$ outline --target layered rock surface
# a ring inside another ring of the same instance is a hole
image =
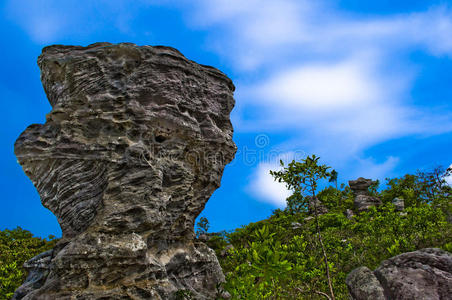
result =
[[[377,300],[394,299],[401,300],[424,299],[434,300],[451,299],[452,291],[452,254],[435,248],[428,248],[399,255],[386,260],[373,272],[366,267],[361,267],[354,270],[347,276],[346,283],[353,299],[358,300]]]
[[[202,243],[194,241],[194,221],[215,189],[219,188],[224,166],[233,159],[236,147],[232,140],[233,130],[229,116],[234,104],[233,93],[234,87],[230,79],[214,68],[197,64],[187,59],[175,49],[167,47],[138,46],[131,44],[98,43],[85,47],[56,45],[44,48],[38,60],[43,85],[52,108],[44,125],[36,124],[29,126],[16,141],[15,152],[19,162],[40,193],[42,204],[56,215],[64,236],[54,250],[26,265],[31,272],[27,282],[14,294],[16,299],[173,299],[177,291],[188,290],[198,299],[211,299],[215,297],[216,287],[224,278],[214,252]]]
[[[360,212],[368,210],[372,206],[376,206],[381,205],[381,200],[376,197],[371,196],[369,191],[369,187],[375,182],[370,179],[366,179],[361,177],[356,180],[349,181],[349,185],[355,196],[354,201],[354,206],[357,211]]]

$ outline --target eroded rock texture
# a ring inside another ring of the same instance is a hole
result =
[[[372,206],[376,206],[381,205],[381,200],[376,197],[371,196],[369,191],[369,187],[375,182],[370,179],[366,179],[361,177],[356,180],[349,181],[349,185],[355,196],[354,201],[354,206],[357,211],[360,212],[368,210]]]
[[[31,125],[17,138],[15,152],[19,162],[38,190],[42,203],[57,216],[63,232],[63,238],[53,251],[27,265],[33,276],[16,292],[15,299],[173,299],[177,291],[188,290],[198,299],[211,299],[215,297],[216,286],[224,277],[214,252],[202,243],[194,241],[194,221],[215,189],[219,188],[224,166],[233,159],[236,147],[232,140],[233,129],[229,117],[234,104],[232,82],[221,72],[211,67],[199,65],[187,59],[177,50],[167,47],[137,46],[133,44],[120,44],[99,43],[84,47],[56,45],[44,48],[38,60],[43,85],[52,108],[44,125]]]
[[[407,253],[396,256],[384,261],[374,272],[365,267],[361,267],[354,270],[347,276],[346,282],[351,294],[352,298],[356,300],[381,300],[385,299],[404,300],[420,299],[431,300],[440,300],[451,299],[452,293],[452,255],[445,251],[434,248],[429,248]]]

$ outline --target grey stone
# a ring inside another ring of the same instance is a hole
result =
[[[293,230],[297,229],[302,228],[302,224],[301,224],[297,222],[292,222],[291,225],[292,229],[295,229]]]
[[[346,280],[346,284],[348,287],[351,295],[353,299],[362,300],[385,300],[384,291],[380,284],[380,283],[372,271],[366,267],[360,267],[355,269],[347,276]]]
[[[395,206],[395,210],[401,212],[399,211],[403,211],[405,207],[404,204],[404,199],[399,197],[397,197],[393,199],[392,202]]]
[[[231,252],[234,248],[234,246],[230,244],[228,245],[220,252],[220,256],[223,257],[223,258],[228,256],[231,255]]]
[[[405,253],[391,258],[382,262],[380,266],[371,275],[366,267],[361,267],[351,272],[347,277],[346,282],[352,297],[357,300],[372,299],[382,299],[380,298],[372,298],[373,292],[379,290],[378,285],[384,292],[385,299],[409,300],[413,299],[430,300],[451,299],[452,291],[452,255],[445,251],[435,248],[427,248],[421,250]]]
[[[361,177],[356,180],[349,181],[349,185],[355,196],[354,201],[354,206],[356,211],[360,212],[368,210],[372,206],[377,206],[381,205],[381,200],[376,197],[371,196],[369,191],[369,187],[375,182],[370,179],[366,179]]]
[[[346,209],[345,214],[346,218],[348,219],[352,219],[354,215],[353,211],[350,209]]]
[[[307,196],[308,204],[308,210],[310,214],[314,214],[316,209],[318,214],[319,215],[328,213],[328,210],[326,206],[322,204],[322,203],[316,196],[314,200],[312,196]]]
[[[208,235],[206,234],[201,234],[200,236],[199,234],[198,241],[205,242],[209,241],[210,239]]]
[[[452,291],[452,255],[445,251],[434,248],[428,248],[417,251],[405,253],[394,257],[382,262],[382,264],[374,272],[385,290],[387,295],[392,299],[426,299],[432,300],[439,299],[451,299]]]
[[[28,271],[28,275],[24,283],[16,290],[15,294],[15,298],[19,299],[36,289],[38,289],[44,284],[49,272],[51,259],[54,251],[53,250],[49,250],[36,256],[28,261],[24,263],[24,268]]]
[[[234,104],[233,94],[234,86],[229,78],[215,68],[201,65],[187,59],[178,50],[168,47],[137,46],[129,43],[116,44],[96,43],[86,47],[54,45],[44,48],[38,60],[43,85],[52,108],[45,123],[30,125],[15,142],[15,153],[25,172],[33,182],[41,197],[42,204],[56,215],[64,235],[46,263],[28,266],[31,275],[36,271],[42,275],[32,289],[19,288],[14,299],[172,299],[178,290],[188,290],[198,299],[211,299],[215,297],[217,284],[223,281],[224,277],[214,251],[201,242],[194,240],[194,223],[212,193],[219,187],[225,165],[233,159],[236,147],[232,139],[233,130],[229,116]]]

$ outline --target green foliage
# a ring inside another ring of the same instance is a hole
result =
[[[323,257],[330,295],[332,300],[335,300],[330,273],[330,265],[328,261],[328,256],[325,249],[318,219],[318,199],[316,194],[318,186],[320,180],[329,178],[329,182],[336,181],[338,173],[334,170],[332,172],[328,172],[329,166],[318,164],[319,158],[313,155],[304,159],[300,162],[292,161],[286,168],[281,160],[281,165],[284,169],[278,172],[270,171],[270,173],[274,178],[280,182],[285,182],[288,188],[294,191],[292,197],[295,197],[301,201],[300,204],[305,206],[308,205],[310,211],[312,212],[311,201],[314,207],[313,209],[316,225],[316,231]],[[309,198],[304,195],[309,194]]]
[[[450,187],[432,182],[419,172],[415,175],[407,175],[401,178],[389,179],[385,189],[379,193],[376,184],[370,192],[384,200],[384,205],[375,207],[348,220],[344,214],[345,210],[353,208],[353,195],[348,187],[340,190],[332,187],[328,187],[318,192],[316,197],[329,208],[329,213],[318,216],[319,227],[327,255],[336,299],[349,299],[345,279],[348,273],[355,268],[363,265],[373,269],[379,266],[382,261],[398,254],[428,247],[437,247],[452,252],[452,224],[446,220],[451,208]],[[233,245],[226,255],[218,256],[226,277],[225,289],[231,294],[233,299],[326,299],[321,293],[328,290],[328,283],[318,237],[316,219],[306,210],[306,199],[293,197],[291,207],[284,210],[277,209],[268,219],[253,223],[219,237],[223,240],[215,250],[219,253],[229,244]],[[403,212],[396,211],[392,201],[394,197],[403,197],[407,204]],[[292,191],[296,190],[293,184],[287,184]],[[292,170],[296,170],[297,165],[292,165]],[[434,198],[427,197],[434,194]]]
[[[226,277],[226,283],[219,290],[224,289],[232,295],[232,299],[325,299],[324,293],[329,289],[324,257],[318,236],[321,234],[336,299],[349,299],[345,278],[350,271],[359,266],[366,266],[374,270],[384,260],[399,254],[428,247],[438,247],[452,253],[452,227],[451,218],[452,194],[450,186],[445,184],[444,177],[449,171],[439,168],[429,171],[387,180],[385,189],[379,192],[377,183],[369,191],[382,200],[384,205],[356,215],[350,219],[345,218],[345,209],[353,209],[353,194],[348,186],[329,187],[319,190],[318,181],[324,179],[335,183],[334,173],[326,166],[318,164],[318,158],[314,156],[301,162],[292,162],[282,171],[271,173],[282,180],[293,193],[287,200],[286,210],[276,209],[268,219],[247,225],[230,232],[208,233],[209,221],[202,217],[197,224],[197,234],[207,234],[206,244],[215,250]],[[56,242],[51,236],[49,240],[33,237],[29,231],[18,229],[0,231],[0,299],[10,299],[14,291],[26,278],[22,265],[26,260],[53,247]],[[308,196],[314,196],[329,210],[327,214],[312,216],[308,209],[309,200]],[[396,211],[392,201],[396,196],[405,200],[405,210],[401,212]],[[177,293],[178,299],[193,299],[190,291],[182,290]]]
[[[196,225],[197,225],[196,235],[199,237],[202,234],[207,234],[208,230],[210,226],[208,219],[204,217],[201,217],[197,223]]]
[[[319,250],[319,242],[316,236],[315,220],[308,218],[307,213],[293,214],[282,212],[277,216],[273,216],[266,220],[238,229],[227,236],[228,240],[234,247],[226,257],[220,257],[220,262],[226,275],[227,282],[224,288],[236,299],[274,299],[325,299],[317,292],[329,290],[323,265],[323,256]],[[449,251],[452,250],[452,225],[446,221],[445,214],[439,209],[427,204],[420,207],[407,208],[404,215],[394,211],[393,204],[387,204],[381,207],[372,209],[349,220],[342,213],[336,212],[319,215],[319,222],[328,258],[336,299],[348,299],[348,293],[345,283],[346,275],[355,268],[364,265],[374,269],[384,260],[404,252],[430,247],[439,247]],[[294,222],[300,223],[302,227],[294,228],[290,225]]]
[[[41,253],[53,248],[57,240],[52,235],[47,239],[42,239],[34,236],[28,231],[18,227],[13,230],[6,229],[0,232],[0,299],[10,299],[13,295],[14,292],[25,279],[26,273],[22,266],[24,262]]]
[[[329,167],[325,165],[318,165],[319,157],[312,155],[304,159],[300,162],[293,160],[286,168],[282,160],[280,163],[284,169],[281,171],[270,171],[270,173],[277,181],[285,183],[287,188],[293,191],[294,194],[298,194],[304,196],[309,195],[313,195],[317,189],[320,180],[332,177],[328,171]]]
[[[220,232],[210,233],[208,235],[208,239],[205,243],[212,249],[216,250],[216,255],[219,256],[223,248],[224,249],[228,244],[227,240],[226,238],[227,234],[224,230]]]
[[[445,170],[441,167],[437,167],[430,171],[426,172],[422,171],[418,171],[415,175],[408,174],[400,178],[387,179],[387,185],[389,188],[381,192],[381,197],[384,203],[391,202],[394,198],[399,197],[403,198],[405,202],[405,207],[418,206],[423,204],[432,202],[441,203],[447,200],[451,202],[452,190],[450,186],[446,184],[445,178],[452,173],[452,169]]]

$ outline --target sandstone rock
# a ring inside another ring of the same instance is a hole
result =
[[[14,296],[18,299],[22,298],[29,293],[43,285],[48,275],[50,267],[49,266],[52,258],[53,250],[49,250],[36,256],[25,263],[24,266],[27,270],[30,270],[26,279],[24,283],[17,289]]]
[[[220,253],[220,257],[224,257],[223,258],[228,256],[231,255],[231,251],[234,250],[234,246],[230,244],[226,246]]]
[[[377,198],[370,195],[369,188],[374,182],[370,179],[366,179],[361,177],[356,180],[349,181],[349,185],[351,189],[355,195],[354,203],[355,209],[359,212],[366,211],[372,206],[376,206],[381,205],[381,201]]]
[[[400,212],[404,210],[404,199],[399,197],[397,197],[393,199],[392,202],[395,206],[395,210]]]
[[[317,209],[317,213],[320,215],[323,214],[328,213],[328,210],[326,206],[322,204],[322,202],[317,198],[313,199],[313,197],[309,196],[307,196],[308,204],[308,210],[310,214],[314,214],[316,209]]]
[[[385,300],[384,291],[380,284],[380,283],[372,271],[366,267],[359,267],[351,272],[346,279],[346,283],[349,288],[351,295],[353,299],[380,300]]]
[[[291,228],[294,230],[298,229],[303,227],[302,224],[301,224],[297,222],[291,222]]]
[[[178,290],[189,290],[198,300],[215,298],[216,286],[224,277],[214,252],[204,244],[194,240],[194,223],[213,191],[219,187],[224,167],[233,159],[236,147],[232,140],[233,130],[229,116],[234,105],[232,81],[215,68],[197,64],[187,59],[175,49],[168,47],[137,46],[133,44],[96,43],[86,47],[57,45],[44,48],[38,60],[43,85],[52,108],[44,125],[35,124],[28,127],[16,141],[15,152],[19,162],[38,190],[43,205],[52,211],[57,217],[64,234],[61,241],[43,264],[27,264],[31,275],[38,271],[40,277],[31,288],[22,286],[15,295],[16,299],[172,299]]]
[[[348,219],[352,219],[354,216],[354,214],[352,210],[350,209],[346,209],[345,214],[346,218]]]
[[[208,242],[210,240],[210,236],[209,236],[206,234],[202,234],[197,238],[198,240],[199,241],[204,242]]]
[[[374,299],[395,299],[399,300],[426,299],[432,300],[449,299],[452,294],[452,255],[445,251],[434,248],[428,248],[399,255],[384,261],[372,274],[365,267],[361,267],[351,272],[347,277],[346,282],[352,296],[355,300]],[[385,298],[381,298],[380,287],[384,292]]]

